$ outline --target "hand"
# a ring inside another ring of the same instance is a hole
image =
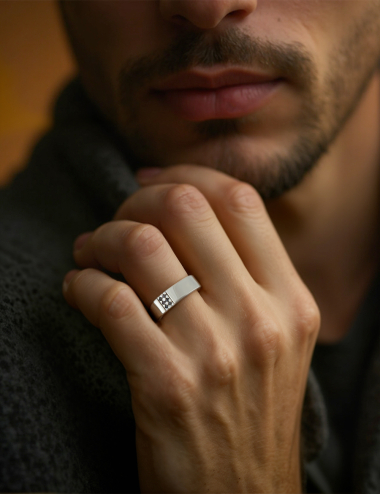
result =
[[[101,329],[115,353],[125,367],[131,391],[136,425],[137,452],[142,492],[213,492],[292,493],[301,492],[300,427],[303,400],[309,366],[319,327],[319,312],[312,297],[293,267],[258,195],[252,187],[217,171],[197,166],[179,165],[164,170],[124,202],[113,221],[80,239],[74,252],[75,260],[85,270],[70,273],[66,278],[64,293],[68,302],[81,310],[92,323]],[[203,288],[198,292],[193,292],[167,313],[159,323],[153,322],[146,309],[158,295],[188,274],[194,275]],[[127,284],[112,279],[100,269],[123,273]]]

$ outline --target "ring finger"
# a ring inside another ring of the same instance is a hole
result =
[[[171,286],[187,276],[186,271],[159,230],[152,225],[142,224],[130,221],[115,221],[103,225],[88,237],[82,246],[74,251],[74,257],[80,267],[102,267],[109,271],[122,273],[127,282],[134,290],[147,308],[158,296]],[[199,294],[192,293],[180,302],[181,306],[180,315],[177,307],[165,315],[165,328],[169,331],[171,321],[176,328],[179,318],[183,323],[184,317],[188,318],[199,311],[199,304],[205,304]]]

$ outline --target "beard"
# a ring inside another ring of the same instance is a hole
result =
[[[304,178],[316,165],[332,144],[357,105],[378,65],[380,54],[380,44],[377,30],[368,28],[379,27],[379,13],[372,11],[348,32],[347,39],[340,41],[340,48],[331,55],[329,62],[330,72],[322,76],[313,58],[300,43],[288,44],[276,44],[247,35],[234,27],[214,37],[207,33],[195,32],[186,32],[178,36],[174,43],[161,53],[129,61],[119,73],[119,128],[133,154],[140,166],[167,166],[183,162],[189,162],[214,168],[253,185],[265,200],[279,197],[302,182]],[[241,139],[254,141],[260,133],[261,122],[254,115],[243,118],[190,122],[192,138],[204,144],[206,152],[193,155],[186,152],[176,154],[174,160],[170,155],[170,148],[158,144],[159,136],[148,130],[142,117],[139,97],[143,88],[149,87],[153,82],[192,67],[211,67],[222,64],[233,64],[245,67],[258,67],[264,70],[273,69],[284,78],[296,93],[300,103],[295,130],[285,144],[279,147],[270,142],[264,151],[241,152]],[[377,43],[367,41],[371,33]]]

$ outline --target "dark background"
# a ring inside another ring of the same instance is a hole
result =
[[[38,138],[48,127],[51,121],[50,110],[56,95],[75,70],[74,65],[63,30],[56,1],[52,0],[0,0],[0,186],[6,184],[18,170],[22,169],[26,162],[30,149]]]

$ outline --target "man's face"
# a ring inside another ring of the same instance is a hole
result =
[[[193,163],[215,168],[253,184],[265,198],[275,197],[298,184],[306,173],[326,150],[354,109],[380,61],[380,0],[92,0],[63,2],[63,10],[70,37],[80,64],[82,78],[89,93],[120,131],[137,159],[145,166],[164,166],[181,163]]]

